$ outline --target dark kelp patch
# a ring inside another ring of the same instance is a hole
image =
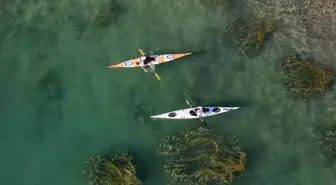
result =
[[[214,130],[201,127],[200,128],[183,130],[178,136],[169,136],[165,137],[160,145],[158,153],[166,157],[166,164],[164,167],[165,171],[171,175],[171,184],[185,184],[192,185],[196,184],[203,185],[214,183],[231,184],[234,176],[240,174],[245,170],[246,158],[246,153],[241,150],[236,139],[232,137],[225,138],[217,136],[214,132]]]
[[[274,25],[275,21],[262,18],[248,17],[250,18],[246,18],[240,19],[235,21],[229,25],[228,30],[233,33],[234,33],[233,40],[234,43],[238,48],[241,54],[250,56],[254,56],[259,53],[262,48],[262,47],[266,41],[270,39],[274,30]]]
[[[95,185],[106,185],[110,184],[119,185],[140,185],[143,183],[136,177],[136,170],[135,166],[132,161],[134,159],[126,152],[119,154],[112,158],[112,159],[99,155],[89,158],[84,164],[83,171],[88,178],[90,184]]]

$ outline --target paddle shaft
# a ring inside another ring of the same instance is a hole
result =
[[[159,81],[161,81],[161,77],[156,73],[154,68],[152,64],[149,62],[149,65],[156,77]],[[146,72],[147,72],[147,71],[146,70]]]
[[[147,73],[147,71],[141,64],[141,68]]]

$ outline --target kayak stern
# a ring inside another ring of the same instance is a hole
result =
[[[136,58],[123,62],[119,63],[108,66],[108,68],[128,68],[137,66],[140,67],[140,58]]]

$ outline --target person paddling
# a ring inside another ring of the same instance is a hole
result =
[[[202,111],[201,107],[198,107],[197,111],[197,115],[200,117],[202,117]]]
[[[143,67],[148,63],[146,59],[148,58],[144,55],[143,55],[141,56],[140,57],[140,65],[142,69],[146,72],[149,72]]]
[[[207,112],[207,109],[203,107],[198,107],[196,112],[197,116],[201,117],[200,118],[204,116],[204,114],[208,113]]]
[[[161,77],[156,73],[153,67],[150,62],[152,61],[150,60],[154,60],[155,62],[155,58],[148,56],[146,56],[143,50],[139,48],[139,52],[141,53],[140,60],[140,66],[147,74],[147,70],[143,67],[149,65],[152,70],[152,71],[155,75],[157,79],[157,80],[161,81]]]
[[[140,65],[145,71],[146,73],[147,71],[144,67],[148,65],[153,69],[151,63],[150,63],[152,58],[148,56],[147,57],[144,53],[144,55],[141,55],[140,58]]]
[[[201,113],[199,108],[199,110],[196,110],[194,109],[192,107],[188,100],[186,100],[186,103],[190,106],[188,107],[192,108],[194,113],[197,115],[204,125],[204,126],[208,127],[208,124],[204,122],[203,118],[202,120],[202,115],[199,113]],[[205,112],[204,110],[205,114],[207,111],[207,109],[202,107],[199,107],[202,109],[202,113],[204,108]]]

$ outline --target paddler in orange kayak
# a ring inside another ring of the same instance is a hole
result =
[[[140,54],[141,52],[140,61],[140,65],[143,70],[147,73],[147,71],[144,67],[144,66],[149,65],[152,70],[152,71],[155,75],[158,80],[161,81],[161,77],[156,73],[153,67],[150,62],[153,61],[155,61],[155,58],[154,57],[146,56],[144,52],[140,47],[139,50]]]
[[[145,72],[148,72],[144,67],[149,65],[152,69],[152,66],[150,62],[156,60],[154,59],[156,58],[147,56],[144,54],[140,56],[140,64],[142,68]]]

